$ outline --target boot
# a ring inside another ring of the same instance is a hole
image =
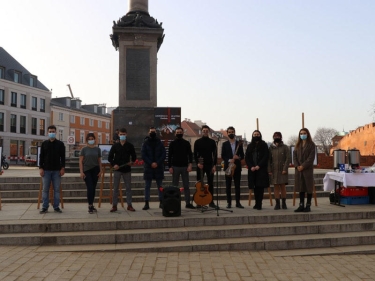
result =
[[[147,200],[146,199],[144,207],[143,206],[142,210],[148,210],[149,208],[149,201]]]
[[[312,195],[311,193],[307,193],[307,202],[306,206],[304,210],[304,212],[311,212],[311,205]]]
[[[274,209],[275,210],[279,210],[280,208],[280,199],[275,199],[276,203]]]
[[[303,211],[304,212],[311,212],[311,207],[310,209],[311,204],[306,204],[306,206]]]
[[[287,209],[286,200],[286,198],[282,198],[282,209]]]
[[[300,203],[299,206],[294,212],[303,212],[304,210],[304,203]]]

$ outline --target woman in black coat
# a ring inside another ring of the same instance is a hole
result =
[[[252,139],[250,144],[247,147],[245,158],[246,163],[248,168],[248,183],[249,189],[254,189],[255,204],[254,209],[261,210],[264,191],[264,187],[265,188],[269,187],[268,162],[269,152],[268,145],[262,139],[261,131],[255,130],[252,135]]]

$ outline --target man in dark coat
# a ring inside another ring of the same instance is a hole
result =
[[[227,208],[231,208],[231,202],[232,198],[231,193],[231,188],[232,180],[234,180],[235,190],[236,208],[244,208],[240,202],[240,188],[241,172],[242,168],[241,165],[241,161],[244,157],[243,147],[241,143],[235,139],[235,127],[228,127],[227,132],[229,140],[223,143],[222,148],[222,158],[224,162],[224,170],[227,170],[228,166],[235,164],[234,174],[226,175],[226,188],[227,204]]]
[[[255,130],[252,135],[252,139],[250,144],[247,147],[245,158],[246,163],[248,167],[248,183],[249,189],[254,189],[254,195],[256,203],[253,209],[261,210],[264,191],[264,188],[270,187],[269,186],[268,161],[269,153],[268,145],[262,140],[262,136],[259,130]]]
[[[164,178],[164,161],[166,157],[166,151],[160,139],[156,137],[156,130],[154,127],[150,127],[149,132],[149,137],[146,138],[142,146],[141,152],[144,163],[144,169],[145,191],[145,205],[142,210],[149,210],[150,191],[151,183],[154,178],[157,185],[160,204],[159,207],[162,208],[162,203],[163,195],[159,188],[162,187],[162,181]]]

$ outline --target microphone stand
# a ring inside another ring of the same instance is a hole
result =
[[[219,216],[219,210],[228,212],[233,213],[233,210],[229,210],[220,208],[219,205],[219,176],[218,172],[220,168],[221,171],[221,165],[216,165],[218,163],[215,163],[216,166],[216,206],[217,216]],[[218,136],[217,134],[216,149],[217,147],[216,153],[218,153],[218,149],[220,138],[219,134]]]

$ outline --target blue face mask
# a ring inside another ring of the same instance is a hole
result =
[[[125,135],[121,135],[119,136],[120,140],[121,141],[125,141],[126,140],[126,136]]]
[[[48,135],[50,139],[54,139],[56,137],[56,133],[48,133]]]
[[[300,139],[302,140],[306,140],[307,139],[307,135],[300,135]]]
[[[88,143],[89,145],[93,145],[95,142],[95,140],[88,140]]]

